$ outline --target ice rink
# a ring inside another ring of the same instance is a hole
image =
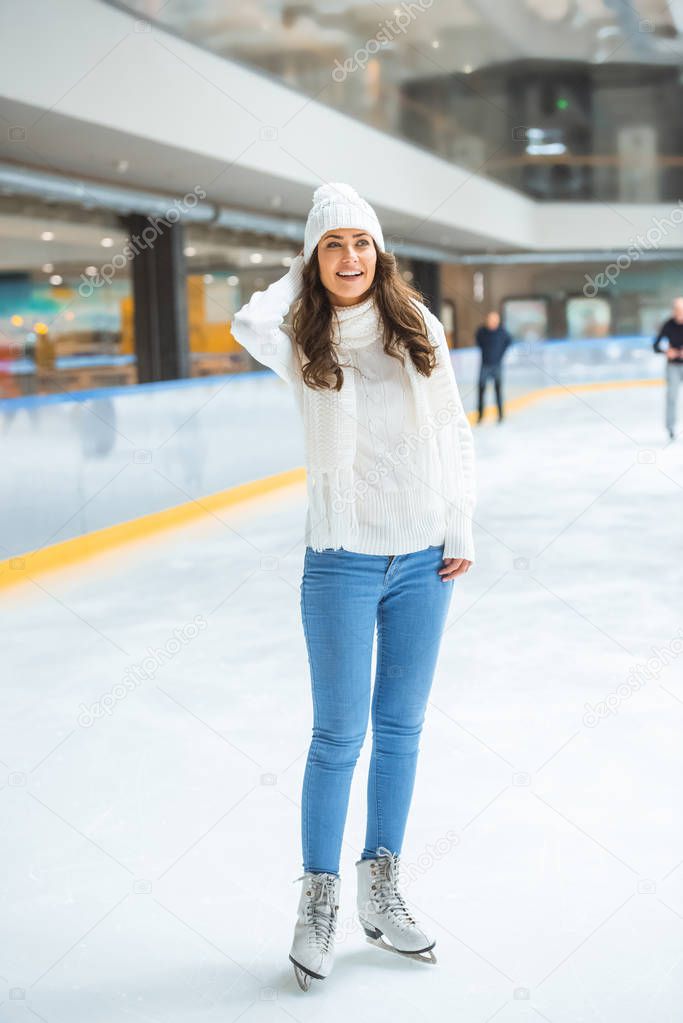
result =
[[[409,1023],[448,1016],[469,1023],[547,1020],[551,1023],[679,1023],[683,1001],[683,634],[681,616],[683,447],[665,439],[662,386],[611,386],[554,394],[520,405],[500,427],[492,420],[475,429],[479,497],[476,518],[477,562],[456,584],[421,744],[416,786],[402,857],[406,898],[437,938],[435,966],[406,961],[368,945],[355,919],[355,860],[362,849],[370,730],[355,774],[341,866],[341,904],[335,973],[305,994],[298,989],[288,957],[302,872],[299,815],[300,791],[312,720],[307,660],[299,609],[306,490],[302,483],[108,554],[75,569],[48,574],[0,594],[4,627],[3,829],[14,841],[2,844],[3,975],[11,994],[0,1008],[2,1021],[218,1023],[305,1020]]]

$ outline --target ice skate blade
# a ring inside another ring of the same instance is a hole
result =
[[[294,971],[297,983],[301,990],[308,991],[310,987],[312,979],[310,975],[301,970],[298,966],[294,966]]]
[[[306,969],[296,962],[290,954],[289,958],[293,965],[295,976],[298,984],[301,989],[305,991],[309,990],[313,978],[324,980],[325,977],[312,971]]]
[[[396,948],[384,939],[382,935],[378,930],[377,935],[369,933],[368,929],[364,928],[366,935],[367,941],[377,947],[394,953],[402,957],[430,964],[436,964],[437,960],[435,955],[432,950],[434,946],[435,942],[427,948],[415,951],[404,951]]]

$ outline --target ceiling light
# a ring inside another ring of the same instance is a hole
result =
[[[52,273],[52,272],[54,268],[53,264],[48,262],[42,265],[42,271],[46,273]]]
[[[560,155],[566,153],[566,146],[562,143],[538,143],[536,144],[530,144],[526,146],[526,152],[530,155]]]
[[[100,245],[107,248],[112,247],[114,243],[112,237],[102,237]]]
[[[45,231],[41,233],[41,240],[50,241],[54,239],[54,233],[50,231]]]
[[[63,284],[63,279],[60,275],[56,274],[49,277],[49,284],[56,286]]]
[[[620,34],[620,29],[618,25],[604,25],[597,29],[596,33],[596,38],[601,39],[609,38]]]

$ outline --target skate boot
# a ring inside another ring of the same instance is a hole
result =
[[[293,965],[297,981],[302,990],[309,990],[312,978],[323,979],[331,972],[334,960],[334,943],[339,904],[340,878],[334,874],[306,872],[297,880],[303,880],[294,935],[289,957]]]
[[[360,922],[369,941],[381,948],[428,963],[436,963],[436,958],[432,950],[436,942],[426,935],[409,911],[398,889],[398,854],[393,854],[383,846],[376,848],[378,856],[357,861],[358,876],[357,905]]]

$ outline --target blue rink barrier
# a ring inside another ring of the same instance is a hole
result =
[[[304,465],[303,429],[292,390],[268,369],[235,374],[0,400],[0,429],[4,490],[0,526],[5,558],[204,496],[264,476]],[[608,380],[662,378],[665,360],[652,351],[650,338],[623,338],[514,344],[505,356],[505,398],[549,387]],[[474,348],[454,349],[452,359],[466,411],[475,407],[479,351]]]

